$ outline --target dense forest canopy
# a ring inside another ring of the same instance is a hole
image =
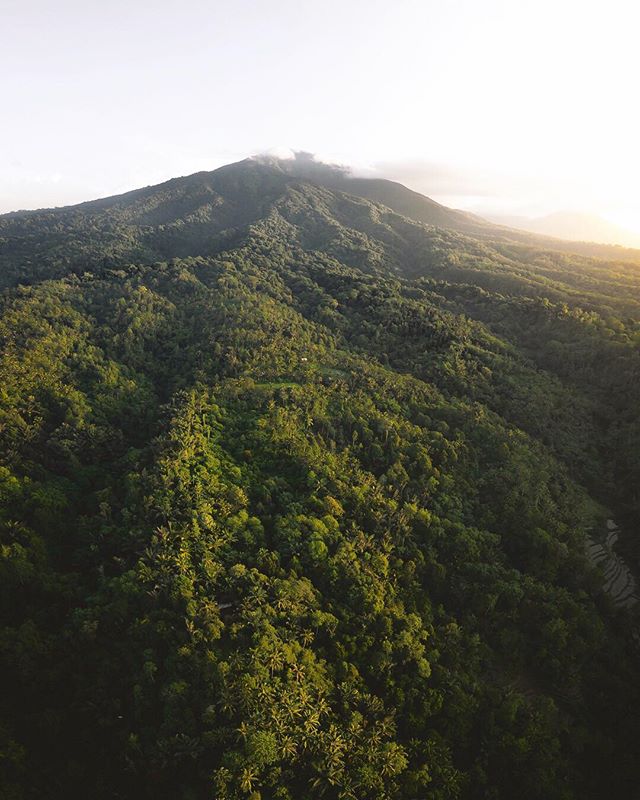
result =
[[[536,239],[445,208],[396,184],[351,179],[334,171],[256,159],[81,206],[0,216],[0,612],[0,789],[9,800],[47,797],[233,799],[573,800],[636,796],[640,784],[640,676],[635,576],[640,560],[640,254]],[[589,558],[593,546],[607,557]]]

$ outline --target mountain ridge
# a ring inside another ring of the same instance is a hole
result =
[[[553,237],[540,231],[518,229],[516,225],[504,224],[515,220],[488,220],[467,212],[446,207],[396,181],[378,178],[365,178],[353,176],[348,169],[316,161],[310,153],[298,153],[294,159],[284,159],[268,156],[253,156],[218,168],[212,171],[201,171],[119,194],[66,206],[42,209],[13,211],[0,215],[0,221],[27,219],[39,215],[67,216],[73,212],[82,213],[123,208],[129,203],[176,191],[183,195],[189,191],[200,190],[200,199],[203,206],[208,193],[215,194],[216,185],[224,191],[233,193],[234,179],[241,173],[262,173],[264,191],[266,183],[271,182],[273,188],[284,188],[284,182],[278,183],[278,179],[303,180],[334,190],[354,195],[385,206],[400,214],[418,222],[455,231],[488,241],[513,242],[521,245],[581,254],[598,258],[640,262],[640,251],[626,246]],[[247,201],[246,186],[244,186],[243,206]]]

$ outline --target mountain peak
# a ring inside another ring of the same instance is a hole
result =
[[[248,160],[278,169],[288,174],[311,179],[319,177],[321,178],[330,176],[335,179],[343,179],[352,175],[352,169],[346,166],[319,160],[316,155],[310,152],[302,151],[291,151],[291,155],[286,157],[268,153],[254,155]]]

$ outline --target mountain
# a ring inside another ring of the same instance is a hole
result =
[[[491,216],[491,220],[499,224],[540,234],[574,241],[602,243],[634,248],[640,248],[640,237],[596,215],[574,212],[557,212],[538,218],[498,216]]]
[[[0,695],[0,788],[9,798],[278,798],[598,800],[606,796],[633,797],[640,782],[640,687],[637,646],[640,497],[640,263],[571,253],[441,206],[392,182],[354,179],[308,163],[250,160],[74,207],[0,216],[0,662],[5,690]]]
[[[406,217],[426,224],[458,231],[477,237],[494,241],[524,243],[540,248],[565,251],[614,260],[640,261],[640,238],[596,216],[566,212],[560,212],[538,220],[530,220],[525,217],[498,216],[485,219],[470,213],[449,208],[392,180],[356,177],[346,168],[317,161],[311,153],[297,152],[293,158],[283,159],[261,156],[255,160],[287,174],[308,180],[331,189],[358,196],[385,206]]]
[[[297,152],[292,159],[281,159],[264,156],[256,158],[259,162],[288,175],[304,179],[328,188],[364,198],[372,202],[381,204],[408,218],[434,226],[469,232],[482,232],[494,227],[485,220],[469,213],[448,208],[421,194],[411,190],[397,182],[385,179],[365,178],[356,177],[346,168],[317,161],[311,153]]]

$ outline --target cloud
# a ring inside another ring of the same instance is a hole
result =
[[[283,146],[274,146],[259,154],[258,157],[273,158],[280,160],[291,160],[295,158],[295,152],[290,148]]]
[[[264,152],[254,155],[252,159],[268,164],[273,164],[277,162],[279,167],[288,173],[313,180],[314,176],[322,175],[326,179],[328,175],[337,178],[347,178],[351,173],[351,169],[341,164],[334,163],[329,159],[325,160],[313,153],[301,150],[297,151],[284,149],[286,153],[284,157],[277,155],[276,151],[280,148],[272,148]]]

